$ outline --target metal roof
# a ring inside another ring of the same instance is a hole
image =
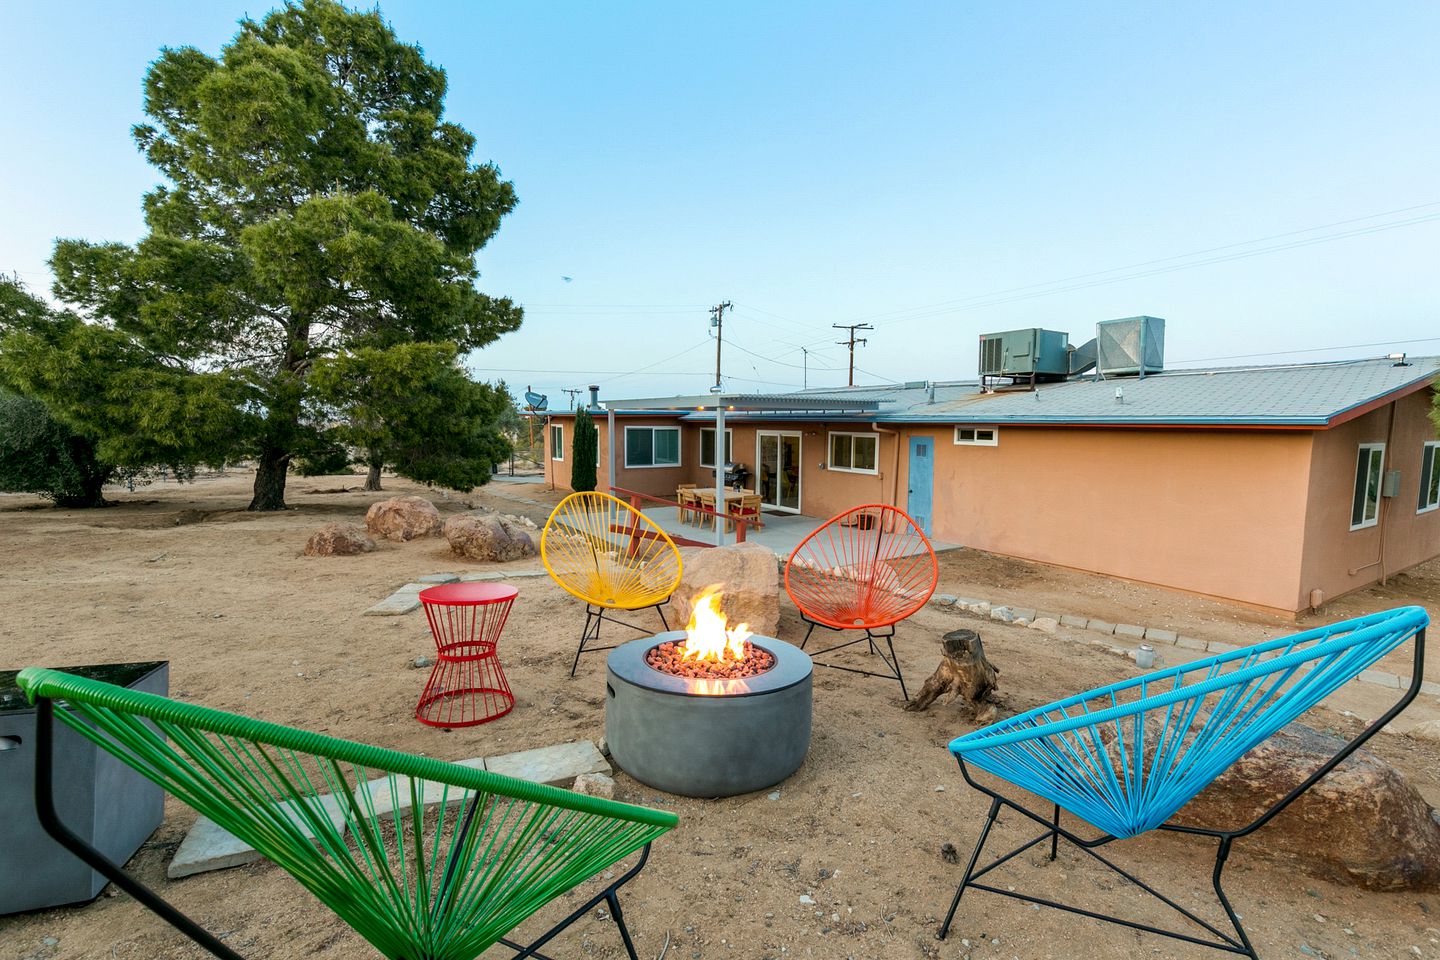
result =
[[[983,393],[977,381],[923,382],[855,387],[824,388],[777,394],[703,395],[609,402],[608,406],[625,415],[677,415],[696,420],[710,420],[718,398],[736,420],[779,420],[856,419],[860,421],[975,424],[1047,424],[1249,426],[1317,427],[1397,392],[1421,388],[1440,374],[1440,357],[1416,357],[1401,365],[1388,358],[1283,365],[1171,370],[1139,378],[1132,376],[1098,379],[1091,375],[1067,381],[1039,385],[1037,389]]]
[[[1428,384],[1440,369],[1440,357],[1413,358],[1403,366],[1383,359],[1278,366],[1166,371],[1141,378],[1081,379],[1039,386],[1036,391],[977,394],[943,403],[910,405],[885,411],[882,420],[959,423],[1248,425],[1323,426],[1340,415],[1400,391]]]

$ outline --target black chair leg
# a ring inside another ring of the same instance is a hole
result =
[[[626,951],[631,960],[638,960],[636,950],[625,922],[617,894],[612,890],[606,898],[611,914],[619,929]]]
[[[946,937],[964,892],[970,882],[982,850],[991,829],[998,815],[1000,800],[996,797],[992,802],[986,821],[963,876],[943,924],[935,937],[942,941]]]
[[[100,852],[71,831],[60,820],[54,802],[53,782],[54,756],[54,704],[50,698],[38,698],[37,705],[35,795],[37,818],[44,829],[56,842],[162,919],[221,960],[245,960],[159,896],[111,862]]]

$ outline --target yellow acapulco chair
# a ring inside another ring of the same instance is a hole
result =
[[[662,609],[681,579],[682,563],[677,546],[660,527],[621,499],[601,492],[579,492],[566,497],[552,512],[541,534],[541,560],[556,583],[586,604],[586,620],[571,673],[573,677],[582,653],[611,649],[614,645],[600,646],[600,627],[605,620],[646,634],[646,629],[607,615],[608,610],[636,611],[654,607],[665,630],[669,629]]]

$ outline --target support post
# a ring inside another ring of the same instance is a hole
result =
[[[615,412],[610,408],[607,412],[607,479],[608,485],[606,490],[613,490],[616,483],[615,452],[615,439],[616,433]]]
[[[717,397],[715,412],[715,507],[718,514],[729,513],[725,506],[724,476],[725,472],[724,438],[725,434],[725,406],[722,398]],[[714,520],[715,540],[716,546],[723,546],[725,542],[724,516],[716,516]]]

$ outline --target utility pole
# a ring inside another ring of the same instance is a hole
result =
[[[721,354],[723,327],[723,317],[725,310],[733,308],[733,304],[728,299],[710,309],[711,318],[711,326],[715,328],[716,351],[715,385],[711,388],[712,393],[720,393],[722,389],[721,382]]]
[[[802,346],[802,389],[808,389],[808,349]]]
[[[571,408],[573,411],[576,407],[575,397],[584,391],[579,388],[562,388],[562,391],[569,395],[571,402]]]
[[[870,324],[852,324],[848,325],[832,324],[833,329],[848,330],[849,334],[848,340],[837,342],[838,345],[847,346],[849,351],[849,370],[848,385],[852,387],[855,385],[854,378],[854,350],[857,343],[863,345],[868,342],[866,338],[856,338],[856,331],[869,331],[874,329]]]

